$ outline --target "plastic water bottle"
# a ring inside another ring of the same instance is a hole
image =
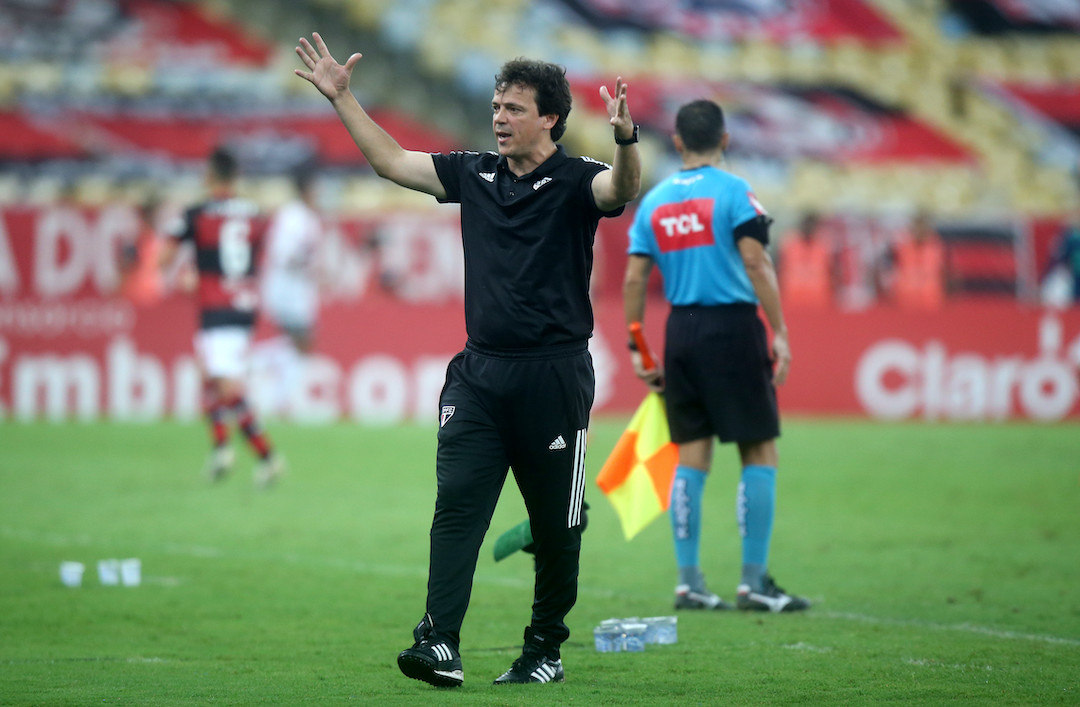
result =
[[[677,643],[677,616],[660,616],[641,619],[647,626],[645,637],[646,644],[659,644],[661,645]]]
[[[637,630],[636,624],[643,623],[643,620],[636,616],[620,618],[620,651],[632,651],[637,652],[636,641],[634,640]],[[627,631],[627,626],[631,626],[631,631],[629,637]]]
[[[645,635],[648,627],[646,623],[638,621],[626,621],[622,623],[622,632],[624,644],[624,650],[628,652],[641,652],[645,650]]]
[[[594,641],[595,647],[598,652],[617,652],[624,650],[624,644],[622,632],[622,622],[618,619],[609,619],[603,621],[594,628]]]
[[[646,644],[673,644],[677,642],[677,616],[662,616],[645,618],[632,617],[619,619],[615,618],[604,620],[594,628],[594,643],[597,652],[644,652]]]

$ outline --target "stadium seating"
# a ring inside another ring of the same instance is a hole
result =
[[[575,152],[604,155],[610,146],[610,130],[594,89],[621,74],[631,81],[649,184],[674,164],[669,141],[671,110],[684,95],[669,90],[678,83],[720,96],[757,94],[733,108],[733,126],[740,127],[740,112],[779,104],[808,105],[863,137],[876,134],[876,146],[842,144],[830,152],[754,153],[745,131],[736,135],[731,160],[747,176],[783,223],[808,208],[905,215],[922,208],[948,220],[980,215],[1052,217],[1080,207],[1075,171],[1080,119],[1038,100],[1039,91],[1060,96],[1080,86],[1080,34],[1065,15],[1061,27],[1038,26],[1023,12],[1024,0],[834,0],[816,14],[776,16],[762,2],[757,19],[705,11],[703,3],[621,3],[592,0],[354,0],[219,0],[215,2],[136,0],[54,3],[12,0],[0,6],[0,21],[13,40],[0,44],[0,162],[0,198],[49,198],[58,182],[87,180],[77,193],[100,199],[103,182],[158,181],[179,170],[195,188],[196,156],[215,140],[238,139],[249,160],[262,163],[248,183],[265,204],[280,199],[282,167],[304,151],[335,169],[340,211],[365,211],[396,203],[413,209],[430,203],[384,186],[372,176],[318,96],[291,75],[295,32],[336,23],[343,44],[360,35],[387,59],[363,85],[365,103],[410,144],[438,150],[486,139],[481,115],[500,62],[517,54],[543,56],[565,64],[574,81],[577,105],[565,140]],[[667,107],[650,119],[647,94],[664,94]],[[428,127],[431,104],[449,132]],[[781,140],[807,140],[797,122]],[[410,70],[389,72],[405,56]],[[836,114],[838,95],[849,105]]]
[[[490,77],[500,60],[541,44],[545,55],[558,57],[576,74],[594,82],[621,72],[633,81],[643,78],[697,77],[708,82],[746,81],[764,84],[843,86],[906,112],[911,118],[976,151],[976,163],[944,170],[938,164],[907,174],[917,185],[901,185],[878,169],[849,164],[845,171],[875,205],[885,199],[899,208],[927,206],[938,212],[957,215],[982,203],[1028,212],[1060,211],[1077,204],[1077,196],[1061,178],[1060,165],[1045,167],[1033,153],[1021,119],[983,94],[980,80],[1035,82],[1080,80],[1080,37],[1067,34],[984,36],[963,27],[946,0],[885,0],[837,3],[847,13],[873,19],[854,28],[835,18],[808,25],[808,36],[782,36],[766,17],[761,29],[743,27],[724,40],[704,36],[717,22],[694,25],[648,13],[648,3],[633,11],[633,4],[508,0],[472,0],[449,3],[414,0],[392,4],[340,1],[355,20],[386,29],[399,42],[412,47],[432,73],[457,79],[463,90],[489,90]],[[596,130],[577,117],[566,138],[574,147],[593,148]],[[765,190],[803,194],[797,178]],[[667,135],[655,129],[647,139],[664,150]],[[991,185],[989,195],[978,194],[980,183]],[[1048,193],[1032,185],[1048,185],[1060,183]],[[849,188],[835,188],[833,194],[850,194]],[[688,18],[699,19],[690,10],[680,9]],[[1033,178],[1017,181],[1020,172]]]

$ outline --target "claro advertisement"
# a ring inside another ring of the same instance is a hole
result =
[[[0,209],[0,419],[189,419],[200,415],[200,379],[191,350],[196,317],[194,300],[177,287],[156,301],[137,303],[121,295],[118,251],[138,228],[134,212],[121,206],[90,210],[60,207]],[[791,376],[779,392],[783,414],[861,416],[884,420],[1053,421],[1080,416],[1080,310],[1050,310],[1000,298],[951,301],[941,310],[920,313],[883,305],[856,312],[804,309],[797,303],[785,303],[794,357]],[[349,420],[364,424],[435,423],[445,365],[464,344],[462,257],[456,211],[450,208],[419,213],[389,213],[332,224],[323,254],[326,287],[314,354],[309,359],[292,407],[297,418],[311,423]],[[598,234],[594,287],[596,333],[591,343],[597,377],[596,414],[632,412],[646,392],[629,365],[619,290],[627,220],[606,223]],[[251,355],[251,390],[257,406],[266,379],[275,374],[262,345],[278,334],[261,321]],[[650,301],[645,326],[651,346],[661,351],[666,304],[658,297]]]

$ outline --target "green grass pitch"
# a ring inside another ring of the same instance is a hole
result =
[[[279,487],[259,494],[251,485],[251,456],[238,444],[238,469],[216,487],[199,476],[207,436],[201,424],[0,424],[0,704],[356,703],[405,704],[818,704],[883,703],[1080,704],[1080,432],[1075,425],[883,424],[863,421],[790,419],[785,423],[771,566],[778,581],[816,604],[804,615],[679,614],[679,643],[636,654],[595,653],[590,629],[604,618],[672,614],[674,566],[668,522],[661,518],[627,544],[611,507],[591,482],[587,498],[593,507],[584,540],[579,602],[568,618],[573,634],[563,650],[566,684],[494,687],[490,683],[517,656],[531,601],[531,560],[520,553],[496,565],[490,556],[494,537],[525,517],[519,494],[509,481],[480,557],[471,607],[463,631],[464,687],[442,692],[399,674],[394,661],[423,612],[429,528],[434,499],[434,425],[379,428],[270,425],[270,433],[289,459],[290,471]],[[713,589],[730,599],[738,578],[739,546],[733,513],[737,468],[734,449],[719,448],[706,492],[702,564]],[[140,557],[144,581],[141,587],[102,587],[95,576],[97,559]],[[596,419],[590,438],[589,479],[593,478],[627,420]],[[82,588],[62,587],[57,568],[64,559],[88,564]]]

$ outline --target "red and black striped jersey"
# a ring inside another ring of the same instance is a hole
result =
[[[236,325],[253,327],[258,304],[257,266],[266,228],[266,219],[254,203],[241,199],[232,198],[205,202],[188,209],[180,222],[170,235],[183,242],[190,242],[194,245],[199,281],[197,294],[201,328]]]

